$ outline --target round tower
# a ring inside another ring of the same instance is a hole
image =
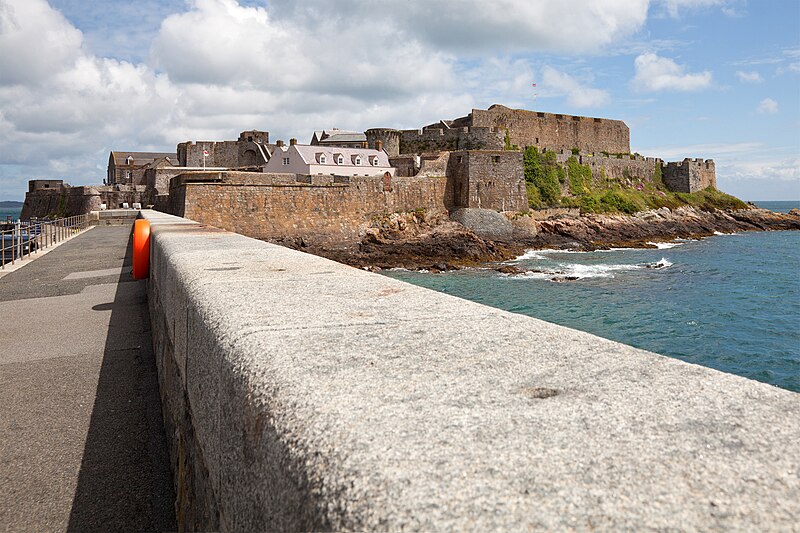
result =
[[[376,148],[376,141],[380,141],[383,149],[387,153],[389,157],[397,157],[400,153],[400,131],[395,129],[387,128],[375,128],[366,130],[365,134],[369,148]]]

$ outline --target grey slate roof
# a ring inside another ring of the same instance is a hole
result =
[[[162,159],[167,159],[174,165],[178,165],[178,158],[177,153],[143,152],[133,152],[111,151],[111,157],[115,165],[127,165],[127,161],[128,157],[133,157],[133,165],[138,166],[143,166]]]

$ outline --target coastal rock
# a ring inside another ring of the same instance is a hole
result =
[[[497,211],[487,209],[469,208],[460,208],[451,213],[450,219],[463,225],[468,228],[478,236],[482,238],[501,241],[507,241],[512,238],[513,230],[512,224],[507,218]]]

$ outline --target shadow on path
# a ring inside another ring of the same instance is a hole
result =
[[[163,531],[176,529],[173,485],[164,431],[156,367],[153,353],[145,281],[133,281],[130,274],[130,240],[113,302],[92,307],[97,313],[110,310],[111,314],[97,389],[68,527],[69,532],[104,531]]]

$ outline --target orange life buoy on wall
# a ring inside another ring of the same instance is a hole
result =
[[[149,274],[150,236],[150,221],[143,219],[137,219],[134,223],[133,233],[132,268],[132,274],[134,279],[138,280],[147,278]]]

